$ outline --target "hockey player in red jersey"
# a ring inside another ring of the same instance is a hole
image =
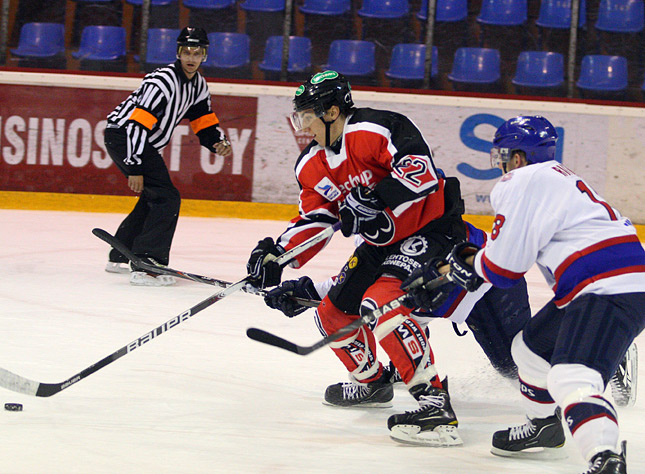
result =
[[[474,291],[485,281],[502,288],[511,286],[536,263],[554,292],[554,298],[529,320],[526,326],[513,340],[512,355],[518,367],[523,404],[527,415],[527,423],[494,433],[492,453],[502,456],[524,455],[537,449],[557,449],[565,443],[565,436],[560,417],[564,419],[582,455],[590,464],[585,474],[623,474],[627,472],[624,441],[619,449],[618,415],[612,404],[603,396],[606,386],[632,342],[645,326],[645,253],[632,224],[598,195],[583,179],[555,160],[557,133],[549,121],[539,116],[519,116],[506,122],[496,131],[490,160],[505,172],[491,193],[491,203],[496,214],[491,239],[483,250],[465,242],[454,247],[449,258],[451,279],[470,291]]]
[[[294,129],[312,134],[314,138],[297,159],[295,170],[300,189],[299,200],[300,213],[275,242],[269,237],[261,240],[249,258],[247,269],[258,286],[269,287],[280,283],[281,271],[272,259],[340,219],[343,236],[360,235],[364,240],[344,266],[317,310],[321,330],[328,335],[355,320],[361,312],[376,308],[404,294],[399,285],[410,273],[435,256],[446,255],[455,243],[467,239],[461,215],[464,211],[457,178],[444,178],[435,168],[430,148],[416,126],[405,116],[395,112],[354,107],[349,82],[334,70],[314,75],[296,90],[292,119]],[[405,442],[429,445],[452,445],[461,443],[457,430],[457,419],[451,407],[448,393],[433,366],[433,355],[424,331],[414,319],[409,317],[411,309],[400,307],[383,315],[374,325],[364,326],[331,344],[331,348],[347,369],[353,382],[330,385],[324,394],[325,403],[344,407],[389,405],[393,397],[393,390],[383,366],[377,359],[377,340],[387,353],[420,406],[419,410],[389,417],[388,424],[393,438]],[[295,258],[290,266],[301,267],[325,246],[326,242]]]

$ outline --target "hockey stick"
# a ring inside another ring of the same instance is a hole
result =
[[[233,284],[230,282],[196,274],[181,271],[159,265],[150,264],[134,254],[124,243],[103,229],[95,228],[91,231],[95,236],[107,243],[113,248],[119,252],[138,267],[143,269],[152,273],[169,275],[188,280],[220,287],[225,288]],[[252,285],[247,285],[240,289],[247,293],[265,297],[266,291],[257,288]],[[292,297],[294,301],[303,306],[310,307],[317,307],[321,301]]]
[[[56,394],[90,375],[171,329],[208,307],[245,286],[251,277],[247,276],[216,293],[187,310],[174,317],[156,328],[150,331],[85,369],[60,383],[42,383],[18,375],[0,367],[0,386],[16,392],[39,397],[49,397]],[[274,260],[281,266],[286,265],[296,256],[324,240],[332,236],[335,231],[340,228],[340,222],[325,229],[304,242],[281,255]]]
[[[399,297],[376,309],[364,315],[330,335],[329,335],[310,346],[301,346],[280,337],[258,328],[251,328],[247,329],[247,335],[250,339],[270,345],[275,346],[300,355],[307,355],[321,348],[350,333],[364,325],[372,322],[384,314],[403,305],[403,301],[407,298],[407,294]],[[445,274],[434,279],[424,285],[426,289],[430,290],[452,281],[449,274]],[[422,276],[411,284],[408,288],[414,288],[422,285]]]

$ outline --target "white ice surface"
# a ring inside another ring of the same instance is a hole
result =
[[[292,320],[266,307],[260,297],[236,292],[154,340],[50,398],[36,398],[0,389],[0,402],[22,402],[25,411],[17,413],[0,410],[0,473],[49,473],[408,473],[469,474],[486,473],[561,474],[582,472],[587,467],[570,439],[564,449],[569,458],[555,462],[497,458],[488,452],[493,431],[524,421],[515,387],[495,374],[470,334],[459,339],[445,320],[432,323],[432,342],[440,375],[449,375],[451,395],[464,445],[456,448],[430,448],[403,446],[389,439],[386,421],[391,414],[417,407],[405,389],[397,389],[393,409],[347,409],[326,407],[320,402],[326,385],[346,380],[345,369],[327,348],[303,357],[247,339],[244,330],[254,325],[301,344],[311,344],[320,338],[309,311]],[[123,215],[0,210],[0,367],[41,382],[61,382],[218,291],[215,287],[183,280],[168,288],[131,287],[126,276],[104,272],[108,246],[90,233],[95,226],[114,232]],[[284,227],[283,222],[181,217],[173,247],[171,265],[178,269],[232,281],[244,277],[247,255],[258,240],[266,235],[277,236]],[[645,395],[641,395],[635,407],[618,409],[622,436],[627,439],[630,474],[645,473]],[[338,235],[324,252],[301,271],[287,270],[285,279],[304,274],[321,279],[337,272],[351,251],[352,242]],[[549,292],[535,268],[527,273],[534,310],[549,299]]]

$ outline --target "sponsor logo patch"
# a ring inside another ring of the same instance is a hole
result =
[[[425,238],[421,236],[412,236],[404,241],[401,245],[400,250],[404,255],[411,256],[416,256],[421,255],[426,252],[428,248],[428,244]]]
[[[337,72],[330,70],[326,70],[328,71],[321,72],[314,75],[310,80],[311,84],[318,84],[326,80],[333,79],[337,78],[339,76]],[[304,87],[303,90],[304,92]]]
[[[325,177],[317,183],[315,187],[315,190],[329,201],[334,201],[341,197],[341,192],[338,188],[328,177]]]

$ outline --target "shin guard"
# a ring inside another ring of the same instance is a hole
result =
[[[579,364],[556,364],[549,373],[548,380],[549,389],[558,403],[563,409],[563,416],[575,442],[584,458],[588,460],[599,453],[608,449],[618,453],[619,433],[617,417],[617,412],[608,400],[604,398],[603,393],[605,388],[601,374],[595,370]]]

